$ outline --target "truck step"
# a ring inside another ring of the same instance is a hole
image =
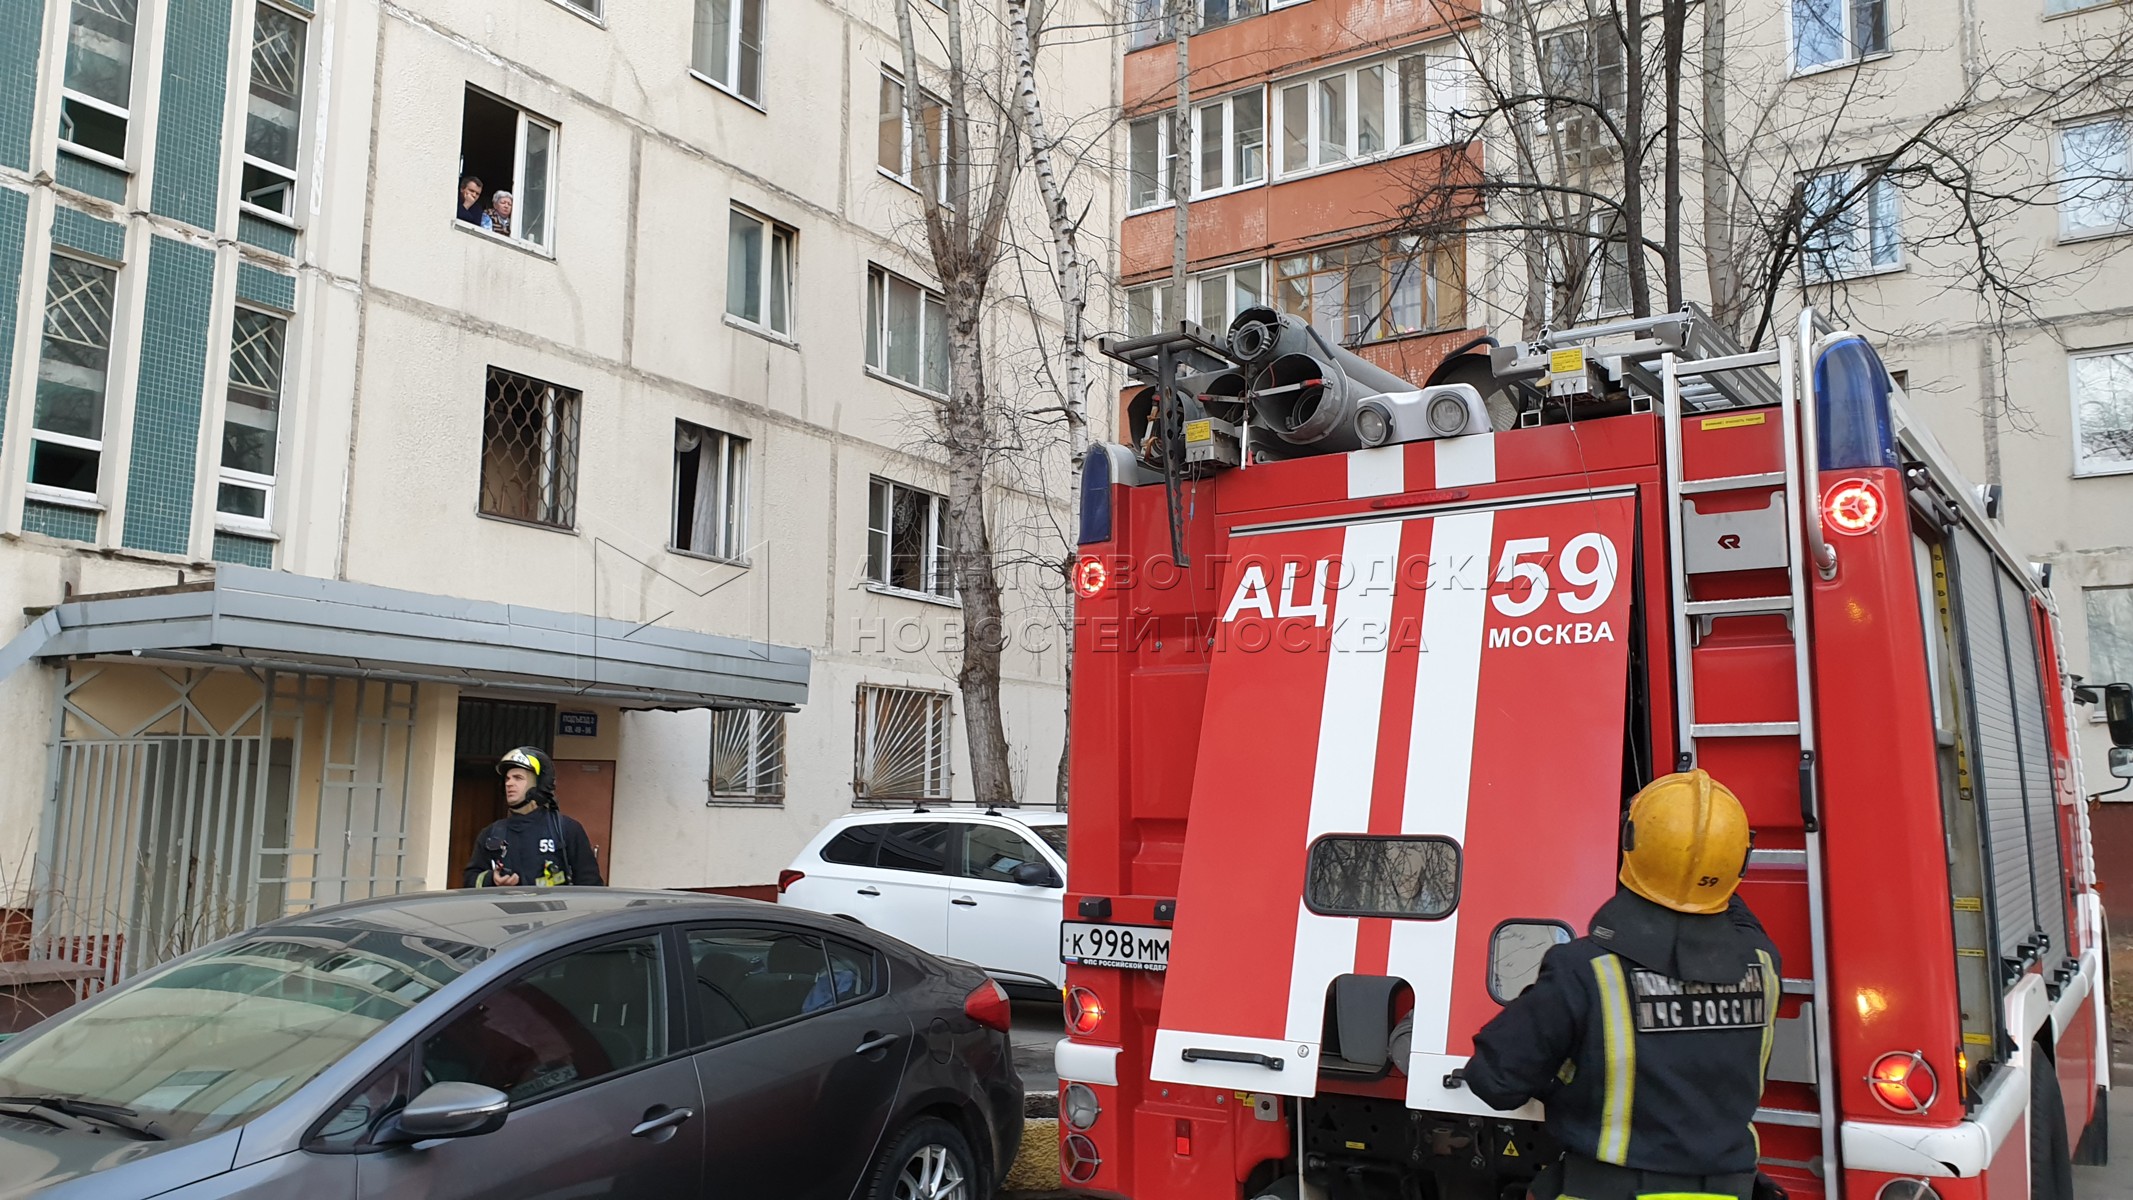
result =
[[[1821,1116],[1815,1112],[1787,1109],[1779,1109],[1758,1107],[1754,1119],[1757,1123],[1808,1128],[1819,1128],[1821,1124]]]
[[[1684,603],[1685,612],[1691,617],[1712,617],[1790,613],[1794,607],[1790,596],[1763,596],[1710,600],[1691,600]]]
[[[1787,481],[1783,472],[1771,472],[1707,478],[1683,481],[1679,489],[1683,495],[1694,495],[1782,486]]]
[[[1800,731],[1799,722],[1699,723],[1692,727],[1694,738],[1710,738],[1797,737]]]

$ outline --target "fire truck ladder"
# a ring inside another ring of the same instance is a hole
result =
[[[1803,314],[1796,336],[1780,337],[1774,349],[1743,353],[1698,311],[1685,314],[1701,336],[1684,339],[1686,355],[1670,351],[1660,358],[1661,412],[1665,445],[1679,770],[1695,765],[1699,742],[1723,737],[1796,740],[1805,851],[1753,851],[1750,862],[1760,867],[1804,871],[1809,906],[1812,980],[1783,980],[1784,993],[1808,996],[1819,1112],[1761,1107],[1756,1119],[1764,1124],[1818,1128],[1821,1142],[1820,1174],[1826,1186],[1835,1186],[1838,1131],[1832,1053],[1826,1026],[1828,979],[1822,850],[1817,809],[1815,712],[1811,652],[1807,634],[1809,561],[1827,577],[1835,561],[1821,535],[1813,408],[1801,399],[1812,394],[1812,345],[1820,326],[1811,310]],[[1705,721],[1699,717],[1692,660],[1695,646],[1717,617],[1782,614],[1790,631],[1797,699],[1797,720],[1742,723]],[[1700,518],[1690,497],[1743,493],[1768,495],[1774,489],[1781,491],[1787,589],[1783,594],[1724,599],[1691,599],[1691,576],[1711,576],[1728,568],[1686,554],[1683,526]],[[1705,478],[1684,478],[1683,423],[1690,415],[1760,403],[1778,406],[1784,450],[1782,472]]]

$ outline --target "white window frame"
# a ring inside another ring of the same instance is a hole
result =
[[[856,804],[870,806],[902,803],[914,800],[949,801],[953,790],[953,695],[946,690],[862,683],[855,689],[855,747],[853,791]],[[899,794],[880,796],[869,794],[862,785],[872,776],[885,701],[894,696],[908,697],[907,702],[928,705],[922,750],[924,783],[917,796]]]
[[[254,312],[281,322],[283,327],[282,360],[276,372],[282,387],[275,397],[276,428],[275,475],[263,475],[222,465],[219,441],[217,447],[217,475],[218,487],[214,519],[218,529],[251,535],[273,534],[276,514],[278,473],[284,458],[280,451],[283,409],[287,396],[289,315],[272,309],[239,302],[236,309]],[[219,485],[229,485],[263,493],[262,515],[258,517],[226,512],[219,507]],[[225,369],[224,424],[228,421],[228,391],[238,386]]]
[[[1400,53],[1359,60],[1328,71],[1276,80],[1268,87],[1267,128],[1270,179],[1275,182],[1362,165],[1457,143],[1461,132],[1452,116],[1464,103],[1471,67],[1454,39],[1439,39]],[[1411,59],[1422,59],[1425,121],[1421,137],[1403,141],[1403,63]],[[1381,147],[1366,152],[1362,148],[1361,98],[1366,90],[1362,74],[1373,69],[1379,72]],[[1302,163],[1290,162],[1286,122],[1291,90],[1305,91],[1307,134]],[[1324,157],[1327,84],[1337,82],[1341,91],[1344,125],[1340,156]]]
[[[1560,97],[1548,75],[1549,47],[1571,39],[1581,39],[1584,48],[1578,59],[1587,89],[1578,99],[1591,103],[1591,108],[1567,106],[1551,114],[1548,103],[1542,103],[1537,122],[1541,129],[1560,135],[1571,135],[1566,150],[1601,150],[1613,145],[1613,138],[1601,132],[1599,112],[1619,121],[1627,112],[1627,65],[1619,33],[1609,17],[1559,27],[1543,34],[1536,74],[1540,91],[1547,96]],[[1603,53],[1603,48],[1613,55],[1610,61]],[[1612,94],[1607,80],[1613,79]]]
[[[37,427],[37,389],[34,382],[29,394],[30,406],[26,422],[32,444],[29,458],[25,460],[25,497],[74,509],[105,511],[104,497],[111,485],[106,450],[113,411],[112,387],[116,370],[114,347],[122,321],[122,268],[105,261],[56,249],[46,257],[44,305],[36,312],[41,331],[52,301],[50,293],[50,259],[62,258],[112,274],[113,307],[106,345],[101,420],[105,436],[93,438],[44,430]],[[37,441],[97,454],[97,491],[92,493],[34,482],[32,474]],[[43,354],[42,333],[37,344],[40,362]]]
[[[1588,309],[1596,320],[1628,315],[1634,308],[1634,289],[1629,272],[1629,255],[1636,253],[1638,248],[1629,244],[1625,219],[1618,213],[1596,213],[1593,224],[1594,232],[1591,255],[1593,266]],[[1619,270],[1621,304],[1608,304],[1608,284],[1615,270]],[[1610,246],[1621,246],[1621,258],[1618,266],[1610,254]]]
[[[130,117],[139,104],[141,83],[140,58],[143,46],[142,10],[148,7],[145,3],[136,9],[130,53],[127,87],[128,103],[121,107],[66,86],[64,62],[72,37],[74,8],[84,0],[70,0],[62,27],[65,36],[61,44],[60,90],[61,94],[60,119],[63,124],[66,104],[80,104],[117,118],[125,124],[126,151],[116,157],[69,140],[62,131],[59,136],[59,144],[66,152],[130,173],[132,152],[135,147],[135,124]]]
[[[1792,75],[1798,77],[1839,69],[1890,55],[1892,51],[1886,43],[1891,33],[1887,0],[1783,0],[1785,17],[1787,61]],[[1802,3],[1826,3],[1840,6],[1840,36],[1842,51],[1836,58],[1813,63],[1801,63],[1800,58],[1800,33],[1797,6]],[[1881,7],[1884,44],[1876,49],[1858,50],[1859,33],[1856,27],[1861,6],[1877,4]]]
[[[2117,358],[2125,358],[2127,371],[2133,374],[2133,344],[2070,353],[2068,357],[2068,381],[2072,422],[2073,475],[2078,478],[2103,477],[2133,473],[2133,461],[2117,465],[2090,466],[2082,448],[2082,433],[2084,426],[2082,414],[2083,398],[2074,364],[2087,360]],[[2133,428],[2128,429],[2129,436],[2133,436]]]
[[[707,782],[707,806],[782,807],[787,794],[787,713],[743,708],[737,709],[713,709],[710,739],[710,766]],[[734,779],[721,781],[717,758],[723,741],[745,760]],[[769,771],[763,769],[766,756],[775,761]]]
[[[915,191],[922,191],[914,177],[921,167],[916,152],[917,141],[904,91],[906,84],[900,72],[883,65],[880,78],[883,84],[894,84],[898,89],[897,117],[901,135],[901,171],[893,171],[879,162],[878,128],[877,133],[877,172]],[[921,86],[920,122],[929,104],[937,107],[941,113],[939,145],[934,147],[938,197],[942,203],[948,203],[948,157],[953,136],[947,101]]]
[[[2062,124],[2055,129],[2054,152],[2058,160],[2058,209],[2061,241],[2072,241],[2117,236],[2133,232],[2133,114],[2120,112],[2087,117]],[[2122,178],[2112,180],[2094,179],[2085,184],[2074,184],[2071,178],[2074,165],[2067,151],[2067,137],[2079,131],[2116,124],[2119,131],[2121,160],[2118,170]],[[2069,190],[2085,190],[2103,188],[2116,193],[2106,199],[2114,199],[2124,212],[2126,219],[2112,224],[2075,226],[2071,221]]]
[[[949,369],[946,336],[945,298],[938,292],[877,264],[869,264],[867,277],[869,326],[865,342],[869,349],[865,364],[868,373],[874,377],[936,397],[945,395]],[[890,315],[889,290],[893,280],[920,292],[919,379],[906,379],[891,372],[891,345],[894,329]],[[933,387],[928,380],[928,350],[935,345],[930,324],[937,318],[942,326],[937,348],[943,387]]]
[[[296,210],[300,207],[298,170],[255,157],[240,150],[238,198],[240,211],[292,229],[298,226]],[[303,52],[300,57],[297,102],[295,159],[301,165],[304,146],[303,132],[310,112],[310,92],[312,40],[310,14],[270,0],[254,0],[252,21],[256,39],[257,12],[261,8],[272,8],[304,26]],[[287,181],[292,212],[282,213],[256,204],[245,198],[242,182],[245,168],[254,168]],[[252,76],[248,47],[247,56],[246,93],[248,97]]]
[[[1314,247],[1294,254],[1278,256],[1271,262],[1268,303],[1281,312],[1286,298],[1282,289],[1281,260],[1290,258],[1311,257],[1333,251],[1354,252],[1357,247],[1369,247],[1377,252],[1372,265],[1377,275],[1379,307],[1374,315],[1353,310],[1347,288],[1360,264],[1352,262],[1341,268],[1314,268],[1300,277],[1308,279],[1342,275],[1341,324],[1336,343],[1343,346],[1367,345],[1448,332],[1464,326],[1469,293],[1463,231],[1457,236],[1427,241],[1408,235],[1390,235]],[[1421,329],[1386,331],[1374,327],[1367,336],[1352,323],[1357,316],[1367,316],[1374,324],[1389,320],[1392,277],[1385,264],[1389,258],[1417,265],[1421,273],[1416,277],[1423,322]],[[1459,323],[1444,325],[1441,298],[1437,292],[1438,278],[1430,268],[1437,252],[1454,245],[1459,246],[1461,277]],[[1315,311],[1293,314],[1317,329]],[[1318,292],[1313,286],[1306,306],[1315,310]]]
[[[2048,20],[2126,3],[2128,0],[2045,0],[2043,11],[2044,18]]]
[[[1136,118],[1127,123],[1126,211],[1129,215],[1153,211],[1168,207],[1173,203],[1175,174],[1177,157],[1172,151],[1173,129],[1172,110],[1164,110]],[[1134,192],[1135,178],[1141,173],[1136,161],[1135,132],[1149,127],[1155,131],[1155,151],[1153,199],[1145,202],[1137,201]]]
[[[1271,163],[1266,106],[1267,89],[1263,86],[1257,86],[1207,101],[1194,103],[1192,114],[1191,196],[1195,199],[1207,198],[1266,184]],[[1260,110],[1259,149],[1259,173],[1249,179],[1243,174],[1244,144],[1239,141],[1236,116],[1238,103],[1247,99],[1256,100]],[[1211,109],[1222,125],[1218,133],[1221,161],[1217,169],[1217,182],[1211,187],[1203,187],[1207,128]],[[1161,136],[1165,141],[1170,136],[1166,127]],[[1162,123],[1168,125],[1167,112]]]
[[[793,342],[797,233],[794,228],[737,203],[730,208],[728,245],[729,265],[725,315],[728,322],[783,342]],[[735,311],[732,284],[731,256],[736,252],[732,235],[732,221],[736,219],[753,222],[759,227],[764,250],[757,286],[759,291],[761,320],[753,320]],[[771,318],[780,299],[784,312],[783,327]],[[778,260],[783,255],[783,286],[778,286]]]
[[[604,0],[554,0],[562,7],[582,18],[604,27]]]
[[[691,74],[706,84],[756,108],[765,109],[764,99],[760,93],[767,78],[767,24],[769,17],[767,0],[731,0],[733,6],[724,69],[729,79],[722,80],[702,63],[696,61],[697,40],[696,25],[701,13],[692,11]],[[756,12],[757,43],[753,48],[756,58],[757,95],[750,95],[740,87],[742,59],[748,48],[743,36],[745,25],[741,11],[744,5],[753,5]],[[699,6],[704,0],[694,0]]]
[[[1129,51],[1142,49],[1175,39],[1170,20],[1168,0],[1131,0],[1125,7],[1124,18]],[[1210,24],[1204,20],[1204,7],[1200,8],[1194,31],[1201,32],[1300,4],[1305,0],[1259,0],[1257,11],[1236,13],[1235,6],[1252,0],[1232,0],[1232,15]],[[1201,0],[1190,0],[1196,7]]]
[[[1853,265],[1835,267],[1820,261],[1806,243],[1804,227],[1816,216],[1803,201],[1803,235],[1800,251],[1801,270],[1806,284],[1823,284],[1862,279],[1904,271],[1909,263],[1903,232],[1902,195],[1886,173],[1868,189],[1851,200],[1851,207],[1857,210],[1855,245],[1849,249],[1857,257],[1846,262]],[[1884,196],[1894,216],[1895,261],[1877,264],[1873,261]],[[1803,178],[1800,186],[1810,193],[1819,180],[1841,177],[1843,193],[1855,189],[1854,177],[1865,168],[1856,164],[1816,172]]]
[[[869,481],[867,558],[865,573],[869,590],[958,604],[950,567],[946,562],[945,531],[948,497],[875,475]],[[925,529],[923,533],[923,589],[915,590],[892,583],[894,550],[897,532],[895,523],[897,493],[908,493],[925,498]],[[875,523],[876,495],[881,495],[882,524]],[[878,563],[874,545],[879,538],[881,547]]]
[[[560,123],[538,115],[505,98],[478,88],[468,87],[465,91],[481,95],[515,113],[512,182],[514,205],[511,233],[503,234],[454,219],[461,228],[553,258],[559,217]],[[543,240],[536,241],[524,235],[523,205],[527,179],[526,162],[528,131],[532,125],[546,129],[549,138]]]
[[[715,526],[707,536],[692,518],[693,542],[710,541],[710,546],[681,547],[679,534],[682,521],[680,463],[675,465],[667,549],[673,553],[740,565],[748,565],[747,547],[749,512],[750,440],[722,430],[686,421],[677,421],[676,456],[682,453],[678,442],[684,426],[699,438],[699,489],[701,485],[703,454],[711,454],[714,462]],[[697,510],[702,508],[700,490]]]
[[[1221,334],[1244,306],[1240,305],[1236,273],[1247,268],[1256,268],[1259,279],[1259,289],[1253,303],[1263,305],[1272,302],[1268,287],[1268,261],[1255,259],[1237,262],[1197,272],[1189,278],[1186,319],[1206,325],[1204,286],[1219,279],[1224,285],[1229,316],[1218,328],[1210,327],[1210,332]],[[1164,328],[1170,323],[1169,282],[1168,277],[1126,288],[1129,336],[1139,336],[1143,331],[1132,326],[1130,316],[1133,305],[1142,297],[1149,298],[1153,315],[1153,328]]]

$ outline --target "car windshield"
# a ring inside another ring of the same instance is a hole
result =
[[[171,1137],[204,1136],[241,1123],[276,1104],[336,1062],[378,1029],[488,956],[485,948],[398,933],[323,927],[277,927],[128,987],[34,1039],[0,1048],[0,1096],[59,1096],[130,1109]]]
[[[1047,843],[1063,860],[1067,857],[1067,826],[1063,824],[1052,824],[1048,825],[1033,825],[1028,827]]]

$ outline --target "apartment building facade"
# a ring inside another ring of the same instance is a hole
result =
[[[1708,5],[1691,6],[1685,37],[1690,135],[1684,139],[1684,299],[1712,304],[1712,256],[1705,252],[1702,119],[1708,82],[1717,81],[1729,140],[1722,172],[1744,211],[1812,225],[1774,290],[1779,315],[1809,301],[1873,335],[1910,398],[1974,481],[2001,487],[2001,519],[2037,562],[2050,565],[2072,669],[2092,681],[2133,680],[2133,309],[2133,159],[2128,150],[2133,89],[2105,62],[2133,19],[2117,0],[1728,0],[1718,75],[1704,73]],[[1631,94],[1630,62],[1619,26],[1578,3],[1514,0],[1396,5],[1357,0],[1233,0],[1197,5],[1200,32],[1191,37],[1192,145],[1171,154],[1176,62],[1166,3],[1135,4],[1123,77],[1129,144],[1120,258],[1128,330],[1144,331],[1179,314],[1218,328],[1246,303],[1271,303],[1378,363],[1419,382],[1448,351],[1484,332],[1508,339],[1631,311],[1619,154],[1601,154],[1598,113],[1620,120]],[[1871,174],[1879,163],[1918,164],[1917,131],[1949,128],[1957,114],[1980,158]],[[1181,310],[1170,298],[1174,187],[1187,188],[1192,281]],[[2100,727],[2085,740],[2084,769],[2091,791],[2110,787]],[[1768,231],[1727,260],[1737,273],[1768,265]],[[1662,28],[1654,11],[1646,27],[1646,63],[1660,61]],[[1655,309],[1665,307],[1659,256],[1646,250]],[[2012,294],[1980,283],[1981,262],[2013,278]],[[2050,78],[2082,80],[2047,103],[2035,91]],[[1649,184],[1647,238],[1659,238],[1658,186]],[[1935,180],[1969,172],[1973,191],[1960,195]],[[1657,178],[1660,121],[1652,120],[1648,176]],[[1659,106],[1657,74],[1647,68],[1647,112]],[[1516,174],[1539,188],[1493,186]]]
[[[493,756],[523,742],[553,751],[563,805],[591,828],[611,883],[676,887],[764,885],[821,824],[856,805],[971,799],[955,688],[958,604],[940,550],[948,486],[925,431],[947,375],[941,302],[918,246],[913,129],[904,119],[895,5],[885,0],[710,0],[656,7],[583,0],[166,0],[22,0],[0,14],[0,595],[13,617],[0,632],[0,902],[37,903],[46,953],[144,962],[215,929],[346,896],[449,884],[498,804]],[[1002,700],[1027,799],[1048,805],[1063,731],[1063,641],[1045,596],[1013,591]],[[1047,100],[1066,117],[1108,109],[1117,58],[1101,43],[1046,58]],[[1042,473],[1003,481],[996,506],[1029,530],[1066,525]]]

